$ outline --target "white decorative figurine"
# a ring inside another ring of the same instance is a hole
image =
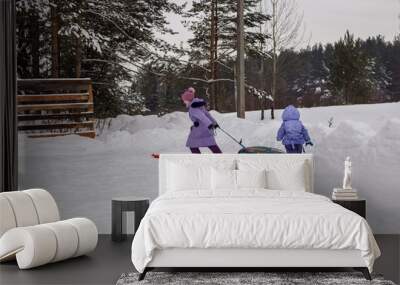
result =
[[[344,172],[343,185],[343,189],[350,190],[352,189],[351,184],[352,163],[350,159],[350,157],[346,157],[346,159],[344,163]]]
[[[344,175],[342,188],[334,188],[333,191],[332,195],[332,199],[337,200],[357,200],[358,198],[358,194],[357,190],[352,188],[351,184],[352,168],[352,161],[351,163],[350,157],[346,157],[346,159],[344,162]]]

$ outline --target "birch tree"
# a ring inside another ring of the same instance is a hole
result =
[[[264,32],[270,35],[271,39],[267,44],[267,51],[269,52],[272,59],[272,78],[271,95],[273,99],[271,107],[271,119],[275,118],[274,112],[275,104],[277,97],[277,80],[279,76],[280,69],[284,68],[284,61],[279,58],[281,52],[286,49],[291,49],[295,48],[304,41],[305,33],[305,25],[303,19],[303,14],[299,12],[299,8],[297,2],[294,0],[264,0],[265,12],[271,14],[271,21],[267,22],[264,28]]]

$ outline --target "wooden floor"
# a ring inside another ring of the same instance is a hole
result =
[[[115,284],[122,273],[135,271],[130,258],[131,239],[120,243],[111,242],[111,235],[100,235],[98,245],[95,251],[87,256],[83,256],[44,266],[28,270],[19,270],[15,262],[4,263],[0,265],[0,285],[23,284],[77,284]]]
[[[80,257],[28,270],[19,270],[15,262],[9,262],[0,265],[0,285],[23,284],[102,284],[115,284],[121,274],[125,272],[130,272],[134,271],[130,258],[131,239],[120,243],[113,243],[109,235],[100,235],[98,245],[96,250],[88,256]],[[385,278],[393,281],[399,284],[400,274],[400,235],[377,235],[376,238],[382,252],[382,256],[376,262],[374,272],[384,274]]]

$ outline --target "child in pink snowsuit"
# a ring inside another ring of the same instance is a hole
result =
[[[200,147],[207,147],[214,153],[222,153],[215,140],[214,135],[214,129],[219,127],[217,123],[213,117],[209,113],[205,107],[206,103],[203,99],[195,98],[195,88],[190,87],[181,95],[181,99],[185,104],[188,109],[189,117],[193,123],[190,129],[190,132],[186,144],[187,147],[189,147],[192,153],[200,153]]]

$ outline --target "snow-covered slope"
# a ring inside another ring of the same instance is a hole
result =
[[[146,196],[153,198],[157,196],[157,161],[149,157],[152,152],[168,152],[172,153],[187,152],[185,144],[190,122],[185,113],[175,112],[162,117],[150,116],[132,116],[122,115],[109,120],[99,136],[96,140],[74,136],[40,139],[30,139],[20,136],[20,188],[41,187],[46,188],[52,192],[59,203],[64,218],[80,215],[92,218],[96,223],[101,233],[110,233],[111,205],[111,198],[115,196],[131,195]],[[329,196],[333,188],[341,185],[344,158],[348,155],[352,157],[354,178],[353,184],[359,191],[361,196],[367,199],[367,210],[368,220],[376,233],[400,233],[400,102],[387,104],[340,106],[300,109],[302,120],[308,129],[315,146],[305,150],[315,154],[316,163],[315,182],[315,192]],[[282,148],[275,139],[276,133],[280,125],[281,110],[276,111],[277,120],[259,120],[259,112],[248,112],[245,120],[236,118],[234,114],[226,114],[212,113],[222,127],[236,137],[241,138],[246,146],[264,145]],[[224,152],[236,152],[241,148],[222,133],[218,131],[217,140]]]

